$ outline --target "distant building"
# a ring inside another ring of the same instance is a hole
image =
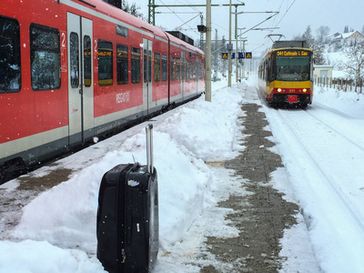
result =
[[[313,65],[314,69],[313,73],[314,75],[314,79],[317,81],[318,78],[332,78],[333,76],[333,69],[334,67],[330,65]]]
[[[329,43],[332,45],[337,49],[338,48],[340,48],[345,45],[346,46],[351,46],[355,44],[356,43],[364,43],[364,35],[358,31],[353,31],[355,32],[341,33],[338,32],[328,36],[331,42]]]

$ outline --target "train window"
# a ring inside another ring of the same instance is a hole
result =
[[[184,60],[183,64],[182,68],[183,66],[183,71],[182,78],[184,81],[187,80],[187,65],[186,60]]]
[[[154,56],[154,80],[157,82],[161,81],[160,80],[161,69],[160,64],[161,58],[159,53],[155,53]]]
[[[103,86],[112,85],[113,81],[113,48],[112,43],[107,41],[102,40],[98,40],[98,82],[100,86]]]
[[[145,48],[144,53],[144,82],[150,82],[151,80],[151,62],[152,52],[150,50],[146,50]]]
[[[200,75],[199,75],[201,80],[205,79],[204,78],[204,65],[202,60],[201,59],[200,66]]]
[[[76,89],[79,85],[79,38],[77,33],[73,32],[70,35],[70,75],[71,87]]]
[[[123,37],[127,37],[128,35],[128,29],[126,27],[118,25],[116,25],[116,34],[121,36]]]
[[[124,45],[117,45],[117,83],[120,84],[127,84],[128,82],[128,47]]]
[[[31,78],[33,90],[46,90],[59,88],[61,83],[60,72],[60,35],[57,29],[52,28],[35,24],[30,24],[30,33],[31,67]]]
[[[176,80],[177,78],[177,61],[176,59],[172,57],[171,60],[171,78],[172,80]]]
[[[140,49],[138,48],[132,48],[132,55],[131,62],[132,68],[131,66],[132,78],[132,83],[139,83],[140,81]]]
[[[162,81],[166,81],[167,79],[167,57],[166,55],[162,55]]]
[[[188,64],[188,79],[191,80],[193,79],[192,66],[193,68],[191,60]]]
[[[21,82],[20,57],[20,37],[19,24],[16,20],[3,17],[0,17],[0,76],[0,92],[15,92],[20,90]]]
[[[84,63],[83,67],[84,71],[84,84],[86,87],[90,87],[92,82],[92,69],[91,50],[92,50],[91,39],[89,36],[84,36],[84,41],[83,45],[84,49]]]
[[[175,70],[175,74],[176,72],[175,78],[176,80],[180,80],[180,64],[178,60],[175,64],[176,69]]]

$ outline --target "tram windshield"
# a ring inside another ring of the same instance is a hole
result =
[[[306,81],[310,80],[310,67],[311,69],[310,60],[310,56],[300,57],[280,57],[276,56],[276,80],[287,81]]]

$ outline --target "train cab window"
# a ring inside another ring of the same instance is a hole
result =
[[[127,84],[128,82],[128,47],[124,45],[117,45],[117,83],[120,84]]]
[[[16,20],[3,17],[0,16],[0,76],[0,93],[5,92],[15,92],[20,90],[21,82],[20,57],[20,37],[19,24]]]
[[[166,81],[167,79],[167,57],[166,55],[162,55],[162,81]]]
[[[92,48],[91,43],[91,38],[88,36],[84,36],[84,41],[83,45],[84,49],[84,63],[83,67],[84,71],[84,84],[86,87],[90,87],[92,82],[92,67],[91,52]]]
[[[113,48],[112,43],[107,41],[102,40],[98,40],[98,82],[100,86],[105,86],[114,84],[113,83]]]
[[[131,69],[132,75],[132,83],[139,83],[140,81],[140,56],[141,56],[140,52],[140,48],[132,48],[131,65],[132,65]]]
[[[160,53],[155,53],[154,56],[154,81],[159,82],[160,80],[161,69],[160,68],[160,62],[161,60]]]
[[[79,85],[79,37],[77,33],[73,32],[70,35],[70,75],[71,87],[76,89]]]
[[[60,35],[57,29],[52,28],[35,24],[30,24],[30,33],[31,69],[31,78],[33,90],[47,90],[59,88],[61,83],[60,72]]]

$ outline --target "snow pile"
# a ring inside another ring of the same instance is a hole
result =
[[[84,252],[77,250],[66,250],[53,246],[47,242],[38,242],[27,240],[19,243],[4,241],[0,242],[0,273],[21,273],[25,272],[44,273],[61,273],[65,272],[72,273],[101,272],[106,273],[100,263],[88,257]]]
[[[175,139],[189,150],[193,152],[196,156],[205,160],[212,160],[230,158],[234,157],[235,153],[232,153],[236,144],[233,142],[237,133],[238,122],[236,118],[241,110],[240,104],[236,103],[230,104],[231,101],[240,102],[242,93],[234,91],[227,92],[225,88],[214,92],[212,100],[217,103],[201,103],[201,101],[192,102],[189,107],[185,107],[168,118],[160,129],[165,132],[169,133]],[[196,122],[200,125],[195,127]],[[202,113],[207,113],[202,115]]]
[[[20,223],[14,231],[14,237],[22,241],[15,243],[0,241],[0,253],[9,253],[7,258],[2,257],[0,264],[0,272],[10,272],[14,265],[14,259],[19,259],[22,267],[19,271],[26,269],[30,272],[103,272],[101,264],[94,257],[96,246],[95,229],[98,191],[100,182],[103,174],[117,164],[138,161],[145,165],[145,135],[144,128],[140,126],[139,132],[127,138],[121,136],[129,133],[127,131],[120,134],[123,141],[119,146],[112,142],[118,141],[118,136],[96,144],[100,154],[106,153],[101,159],[73,174],[69,180],[41,194],[23,209],[23,215]],[[160,233],[161,247],[165,249],[182,239],[192,224],[200,215],[207,203],[211,202],[211,194],[212,175],[211,170],[202,159],[215,159],[232,157],[237,124],[236,120],[240,110],[241,91],[236,89],[222,89],[214,93],[212,104],[205,102],[203,98],[176,109],[159,118],[155,124],[154,139],[155,163],[159,177],[160,221]],[[96,151],[90,147],[90,157]],[[119,147],[111,152],[109,146]],[[28,252],[32,252],[31,258],[26,258]],[[92,257],[87,257],[85,252]],[[67,266],[62,267],[66,262]]]

